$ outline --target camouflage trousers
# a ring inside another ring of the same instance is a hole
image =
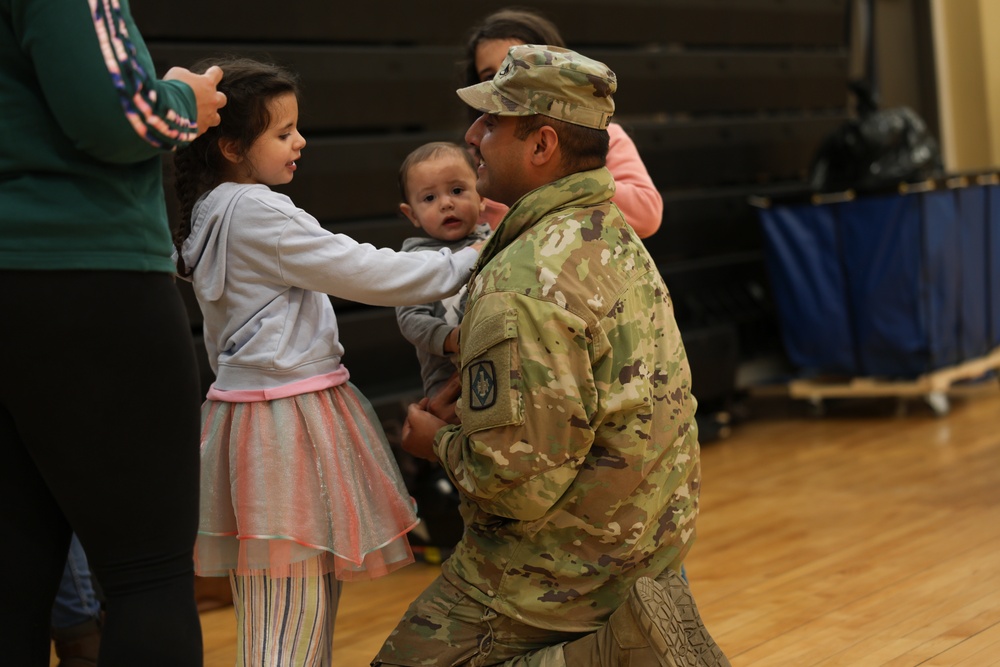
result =
[[[478,667],[492,665],[505,665],[511,667],[565,667],[562,645],[587,633],[572,633],[536,628],[502,615],[468,597],[440,575],[410,606],[372,663],[372,667]]]

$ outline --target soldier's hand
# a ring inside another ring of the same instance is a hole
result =
[[[404,450],[414,456],[432,461],[437,461],[437,457],[434,451],[434,441],[437,431],[448,424],[426,410],[427,399],[425,398],[418,404],[412,404],[408,407],[407,418],[402,429],[402,438],[401,445]]]
[[[457,425],[461,423],[457,415],[457,402],[461,394],[462,386],[460,373],[456,371],[449,379],[439,392],[428,400],[425,407],[428,412],[449,424]]]

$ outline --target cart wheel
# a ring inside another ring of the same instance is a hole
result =
[[[925,396],[925,401],[937,416],[941,417],[947,415],[950,409],[949,400],[947,394],[943,392],[931,392]]]

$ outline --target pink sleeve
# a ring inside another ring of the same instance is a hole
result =
[[[485,208],[479,222],[486,222],[492,230],[495,230],[505,215],[508,209],[506,205],[484,198]]]
[[[663,207],[662,197],[653,182],[633,142],[620,125],[613,123],[608,128],[610,144],[606,162],[606,166],[614,178],[616,186],[616,193],[612,199],[622,212],[626,220],[641,238],[647,238],[658,230],[662,221]]]

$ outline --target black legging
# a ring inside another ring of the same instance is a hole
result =
[[[107,614],[101,649],[101,667],[196,667],[203,664],[200,623],[194,599],[192,553],[198,517],[200,387],[189,325],[180,296],[170,276],[160,273],[64,271],[42,272],[0,271],[0,537],[0,571],[4,579],[0,623],[4,639],[0,662],[21,667],[48,667],[51,610],[73,529],[77,533],[107,600]]]

